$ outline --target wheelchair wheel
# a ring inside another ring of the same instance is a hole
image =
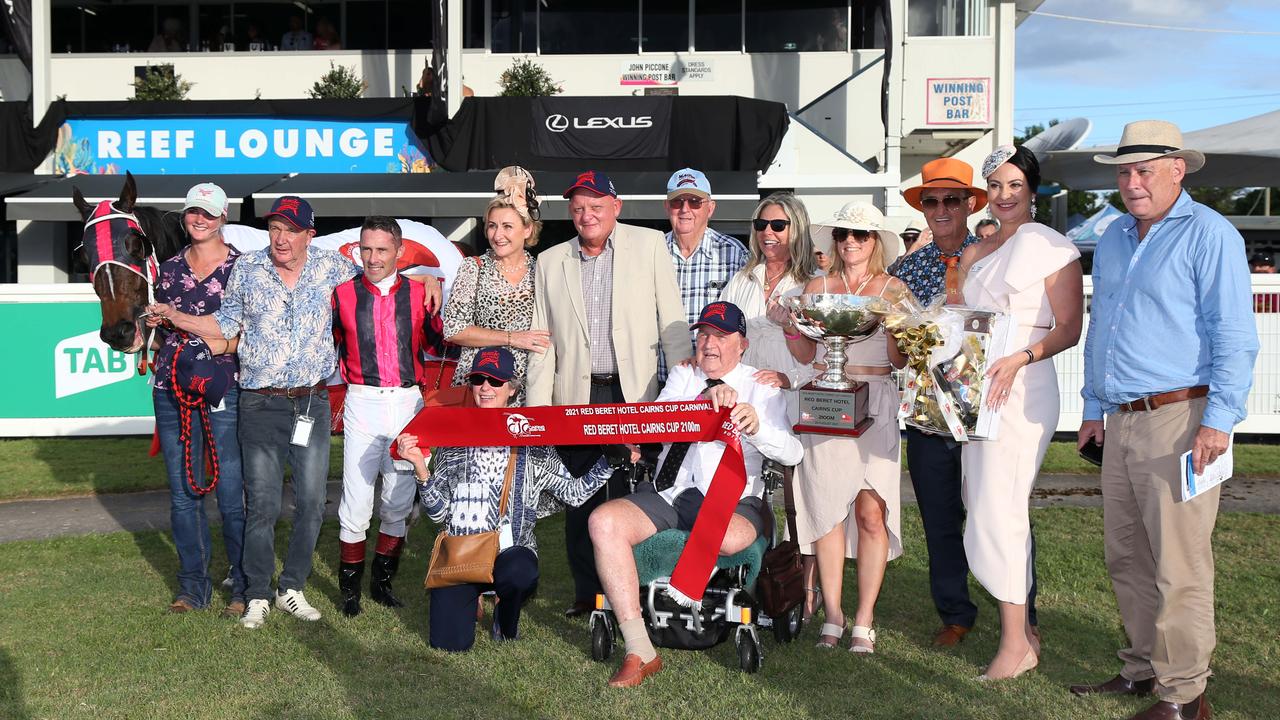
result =
[[[750,634],[743,634],[737,636],[737,651],[740,667],[743,672],[754,674],[760,670],[762,663],[762,657],[758,641]]]
[[[591,650],[593,661],[602,662],[608,661],[614,650],[614,639],[607,625],[608,621],[602,617],[593,616],[591,620]]]
[[[803,625],[802,604],[794,607],[782,617],[773,620],[773,630],[775,638],[780,644],[790,643],[798,637]]]

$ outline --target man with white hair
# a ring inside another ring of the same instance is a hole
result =
[[[1197,474],[1230,449],[1232,428],[1245,417],[1254,361],[1259,348],[1242,237],[1222,215],[1195,201],[1181,188],[1185,176],[1204,167],[1204,154],[1183,147],[1181,131],[1169,122],[1149,120],[1127,124],[1115,155],[1095,155],[1095,162],[1116,166],[1118,188],[1128,213],[1111,224],[1098,243],[1093,265],[1093,299],[1085,352],[1084,414],[1077,443],[1103,445],[1104,555],[1130,645],[1117,653],[1124,664],[1119,674],[1105,683],[1071,686],[1073,694],[1157,695],[1160,700],[1131,720],[1203,720],[1212,716],[1205,692],[1215,643],[1212,535],[1219,504],[1220,485],[1183,500],[1183,472]],[[1192,467],[1183,469],[1181,457],[1190,450]]]

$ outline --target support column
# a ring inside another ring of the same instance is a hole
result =
[[[67,262],[67,250],[61,234],[62,224],[56,222],[18,220],[16,224],[18,240],[18,259],[17,282],[22,284],[68,283]]]
[[[50,55],[51,51],[51,17],[50,0],[31,0],[32,44],[32,108],[33,126],[38,125],[52,100],[50,75],[51,71]]]
[[[1004,0],[996,5],[995,39],[996,43],[995,106],[994,128],[996,145],[1012,144],[1015,131],[1013,126],[1015,91],[1015,76],[1014,72],[1016,19],[1015,4],[1012,0]]]
[[[449,117],[453,117],[460,107],[463,97],[463,70],[462,57],[464,13],[462,0],[447,0],[447,36],[446,55],[448,88],[447,93],[447,110]]]

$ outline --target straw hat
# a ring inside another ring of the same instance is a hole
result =
[[[856,201],[844,205],[833,218],[811,226],[810,235],[814,248],[830,256],[833,252],[835,244],[832,229],[839,228],[850,230],[873,231],[877,233],[883,248],[884,263],[887,267],[903,253],[903,244],[897,233],[887,229],[884,214],[871,203]]]
[[[922,169],[922,184],[902,191],[903,197],[911,207],[923,212],[920,200],[923,190],[931,188],[951,188],[968,190],[976,199],[974,212],[982,209],[987,203],[987,192],[985,188],[978,187],[973,184],[973,169],[969,164],[954,158],[939,158],[924,165]]]
[[[1186,173],[1196,172],[1205,165],[1205,156],[1200,151],[1183,148],[1183,137],[1178,127],[1171,122],[1156,120],[1143,120],[1129,123],[1125,127],[1115,155],[1095,154],[1093,160],[1101,164],[1116,165],[1134,163],[1165,157],[1181,157],[1186,161]]]

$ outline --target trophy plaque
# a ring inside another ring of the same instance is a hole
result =
[[[845,376],[846,350],[849,343],[864,340],[874,332],[881,318],[872,309],[873,305],[884,304],[880,298],[846,294],[819,294],[815,293],[783,298],[784,305],[791,311],[793,320],[800,332],[825,345],[827,367],[824,373],[798,390],[799,421],[792,429],[797,432],[858,437],[874,422],[868,415],[868,387],[866,383]]]

